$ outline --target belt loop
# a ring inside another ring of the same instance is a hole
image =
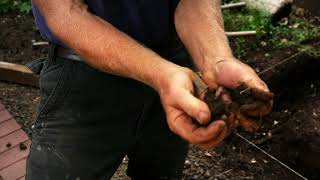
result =
[[[49,45],[48,56],[48,65],[51,65],[51,63],[54,63],[56,56],[56,47],[58,47],[54,44],[50,43]]]

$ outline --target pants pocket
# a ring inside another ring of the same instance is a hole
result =
[[[33,128],[33,133],[36,137],[41,132],[41,130],[45,128],[42,124],[47,121],[48,117],[51,117],[55,112],[60,103],[62,103],[63,98],[68,91],[67,78],[70,74],[67,69],[68,66],[66,60],[58,59],[54,58],[54,60],[48,58],[48,59],[42,61],[42,66],[40,62],[41,61],[35,62],[37,64],[34,69],[36,73],[40,74],[39,82],[40,86],[40,95],[41,99],[38,108],[37,117],[34,124]]]
[[[43,65],[46,58],[39,58],[41,59],[37,59],[25,65],[35,74],[38,75],[40,75],[41,70],[43,69]]]

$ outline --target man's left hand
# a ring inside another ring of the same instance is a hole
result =
[[[226,60],[222,60],[213,62],[207,72],[203,72],[203,78],[202,76],[203,81],[207,84],[209,88],[216,88],[220,86],[225,87],[229,89],[234,89],[240,86],[240,85],[244,85],[248,87],[253,92],[255,92],[251,94],[257,99],[265,103],[254,106],[249,107],[251,108],[246,108],[247,110],[246,115],[255,117],[259,116],[263,116],[271,112],[273,101],[273,93],[270,92],[267,85],[262,81],[254,71],[254,70],[247,65],[236,59],[228,59]]]
[[[217,89],[219,87],[224,87],[230,89],[235,89],[241,85],[245,85],[251,90],[253,98],[257,100],[251,104],[246,104],[240,107],[241,111],[239,110],[235,111],[231,113],[231,117],[228,117],[228,124],[230,124],[230,131],[237,126],[241,126],[247,130],[252,132],[258,129],[259,125],[247,116],[256,117],[263,116],[271,112],[273,101],[273,94],[269,90],[267,86],[257,75],[252,68],[236,59],[228,59],[214,62],[210,64],[208,69],[206,72],[202,72],[202,77],[203,81],[207,84],[209,88]],[[228,104],[232,101],[231,97],[227,94],[224,94],[225,97],[223,98]]]

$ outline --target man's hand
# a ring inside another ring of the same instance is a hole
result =
[[[234,113],[228,117],[223,118],[228,124],[230,130],[239,124],[249,130],[254,130],[258,128],[250,121],[249,121],[246,115],[253,116],[261,116],[271,112],[273,94],[269,92],[268,88],[265,84],[250,67],[233,58],[232,51],[230,47],[225,33],[221,9],[221,0],[181,0],[175,12],[175,24],[178,35],[187,49],[192,58],[195,65],[202,74],[203,75],[203,79],[208,86],[215,89],[222,86],[230,89],[234,89],[243,84],[243,85],[247,86],[250,92],[254,97],[254,104],[241,104],[241,107],[235,108],[241,111],[234,111]]]
[[[208,62],[207,71],[203,72],[203,79],[208,86],[212,89],[218,89],[216,94],[217,96],[221,95],[224,102],[225,106],[231,113],[228,124],[232,124],[232,126],[229,126],[229,133],[234,127],[240,126],[251,132],[256,131],[261,126],[249,117],[259,117],[263,116],[267,114],[271,111],[273,102],[273,93],[269,92],[269,90],[267,86],[249,66],[235,59],[227,59],[229,60],[214,61]],[[242,98],[246,99],[246,98],[250,101],[240,102]],[[227,87],[230,91],[226,90]]]
[[[166,77],[162,82],[159,92],[163,106],[167,116],[167,120],[169,127],[172,131],[186,140],[203,148],[206,149],[214,147],[221,143],[228,132],[225,121],[217,120],[209,124],[211,118],[211,114],[207,104],[194,96],[194,85],[200,82],[196,80],[197,75],[189,69],[180,67],[176,69],[169,69],[165,72],[161,72],[167,75]],[[194,119],[200,124],[205,126],[198,126],[191,120]]]
[[[259,102],[255,102],[251,104],[247,104],[243,105],[241,113],[243,113],[246,115],[255,117],[259,116],[263,116],[267,114],[271,111],[273,102],[273,94],[269,90],[267,86],[257,75],[252,68],[236,59],[229,59],[227,60],[213,61],[209,64],[206,72],[203,72],[203,79],[206,84],[211,88],[215,88],[221,86],[231,89],[235,89],[241,85],[245,85],[250,90],[255,99],[259,100]]]
[[[225,33],[221,9],[221,0],[181,0],[175,12],[175,23],[177,32],[179,36],[192,58],[194,63],[198,69],[203,75],[203,79],[210,88],[217,88],[218,85],[232,89],[233,89],[243,84],[247,86],[256,93],[258,99],[269,95],[269,91],[266,85],[250,67],[233,58],[232,52]],[[245,107],[249,115],[255,115],[255,116],[267,114],[271,109],[272,101],[263,105],[251,105]]]

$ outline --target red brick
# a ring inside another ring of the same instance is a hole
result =
[[[27,149],[23,150],[21,150],[19,146],[17,146],[4,152],[0,154],[0,170],[2,170],[7,167],[22,159],[27,157],[29,153],[30,149],[31,141],[28,141],[24,143],[26,145]]]
[[[16,180],[25,176],[26,172],[26,158],[25,158],[5,168],[0,171],[0,176],[5,180]]]
[[[12,116],[8,111],[4,109],[5,110],[1,110],[0,113],[0,123],[10,119],[12,118]]]
[[[1,110],[5,109],[5,107],[0,101],[0,110]]]
[[[29,138],[25,132],[22,129],[1,138],[0,139],[0,154],[5,151],[9,149],[15,147],[13,146],[19,145],[20,142],[24,142],[29,139]],[[9,142],[10,146],[8,148],[8,144]]]
[[[11,119],[11,120],[3,122],[4,123],[0,123],[0,138],[9,134],[10,133],[19,129],[21,129],[21,126],[13,119]]]

